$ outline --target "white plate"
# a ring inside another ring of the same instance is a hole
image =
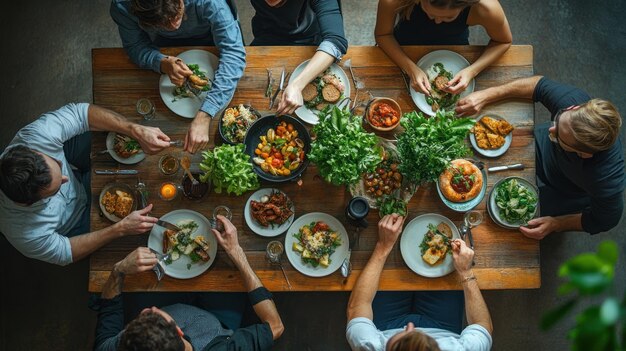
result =
[[[454,239],[461,238],[457,227],[450,219],[438,214],[429,213],[417,217],[407,224],[403,231],[400,243],[402,257],[409,268],[419,275],[432,278],[444,276],[454,271],[454,267],[452,255],[447,253],[443,262],[432,267],[422,259],[421,251],[419,246],[428,230],[428,224],[431,223],[437,225],[442,222],[446,223],[452,230]]]
[[[494,222],[502,227],[509,229],[518,229],[522,223],[512,223],[508,222],[500,217],[499,212],[500,211],[497,207],[495,200],[496,196],[496,188],[502,183],[507,180],[512,179],[516,179],[520,185],[524,186],[532,192],[537,198],[537,205],[535,211],[532,218],[535,218],[539,212],[539,197],[538,190],[535,185],[531,183],[527,180],[523,178],[514,176],[510,176],[502,179],[497,182],[492,188],[489,195],[487,206],[488,212],[490,216]]]
[[[346,230],[339,220],[329,214],[315,212],[304,215],[295,220],[289,229],[285,238],[285,248],[287,256],[292,266],[297,270],[303,274],[312,277],[319,277],[328,276],[340,268],[343,262],[348,255],[349,241],[348,235]],[[293,243],[299,241],[292,235],[298,232],[300,228],[306,224],[319,221],[324,221],[331,229],[339,233],[341,237],[341,245],[337,247],[335,252],[330,256],[331,262],[329,266],[325,268],[321,266],[315,267],[303,262],[300,253],[296,252],[292,249]]]
[[[199,97],[192,97],[179,99],[172,101],[174,97],[173,93],[175,86],[170,80],[168,74],[163,74],[160,79],[159,86],[160,96],[167,107],[173,112],[181,117],[190,118],[194,118],[205,99],[207,92],[201,93]],[[206,72],[206,76],[214,81],[215,71],[217,69],[219,61],[218,57],[207,51],[194,49],[183,52],[177,56],[187,64],[198,64],[201,71]]]
[[[451,72],[453,76],[463,69],[470,65],[468,61],[461,55],[455,52],[447,50],[436,50],[425,55],[417,62],[417,66],[421,68],[425,73],[436,63],[442,63],[447,71]],[[411,88],[411,95],[412,99],[419,109],[430,116],[435,116],[435,113],[427,102],[424,94],[418,92]],[[473,78],[464,92],[462,92],[460,99],[470,94],[474,89],[475,81]]]
[[[247,201],[244,210],[244,215],[247,225],[257,234],[266,237],[274,237],[280,235],[286,231],[293,222],[295,217],[293,201],[291,207],[291,211],[294,212],[284,223],[278,226],[273,226],[263,227],[253,218],[250,212],[250,202],[253,200],[260,201],[261,197],[265,195],[269,196],[273,192],[281,192],[280,190],[272,188],[264,188],[266,189],[261,189],[252,194]]]
[[[475,151],[482,155],[486,157],[497,157],[503,155],[507,151],[510,146],[512,142],[512,132],[511,132],[505,136],[505,143],[500,148],[496,149],[489,149],[491,150],[483,149],[478,147],[476,139],[474,133],[470,132],[470,142]],[[477,124],[483,117],[487,116],[499,120],[504,120],[504,118],[494,114],[485,114],[477,119]]]
[[[113,159],[120,163],[125,164],[134,164],[138,163],[143,160],[146,156],[142,150],[136,154],[133,155],[128,158],[123,158],[116,153],[114,149],[114,146],[116,134],[115,132],[109,132],[106,139],[106,146],[109,153]]]
[[[210,247],[209,257],[209,261],[203,262],[192,263],[190,257],[183,255],[177,260],[168,265],[163,263],[165,274],[171,277],[181,279],[186,279],[193,278],[203,273],[211,266],[215,259],[217,251],[217,241],[211,230],[210,224],[207,218],[201,214],[191,210],[182,209],[175,210],[164,215],[159,219],[175,224],[184,220],[192,220],[198,224],[198,227],[192,236],[203,235]],[[148,240],[148,247],[160,253],[163,253],[163,233],[166,229],[156,225],[151,230]],[[191,263],[190,269],[186,269],[188,263]]]
[[[319,119],[317,114],[319,111],[313,109],[309,109],[304,105],[295,110],[296,115],[305,122],[314,125],[318,123]],[[345,97],[350,97],[350,83],[346,74],[338,65],[333,63],[330,67],[330,72],[338,77],[340,81],[344,84],[345,88],[343,95]],[[291,75],[289,79],[290,84],[298,75],[302,73],[302,72],[308,63],[309,59],[298,65]]]

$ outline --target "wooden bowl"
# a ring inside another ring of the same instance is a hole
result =
[[[390,131],[394,129],[399,125],[401,116],[402,116],[402,112],[400,107],[398,103],[394,100],[389,98],[375,98],[369,105],[366,112],[366,120],[369,125],[374,129],[378,131],[382,131],[385,132]],[[398,112],[398,121],[394,125],[387,127],[380,127],[373,125],[370,121],[371,117],[372,117],[376,107],[382,103],[386,103],[391,106],[394,110]]]

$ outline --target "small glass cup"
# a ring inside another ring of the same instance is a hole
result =
[[[274,240],[269,242],[266,248],[266,254],[269,261],[273,263],[280,262],[281,255],[283,254],[284,250],[283,244],[279,241]]]
[[[166,201],[170,201],[175,199],[177,197],[180,190],[178,185],[172,182],[163,182],[159,188],[159,196],[162,200]]]
[[[136,105],[136,109],[138,113],[142,116],[144,120],[151,120],[155,118],[155,115],[156,107],[152,101],[150,99],[146,98],[142,98],[137,101]]]
[[[171,154],[164,154],[159,160],[159,170],[165,175],[170,175],[175,174],[179,170],[180,164],[178,158]]]
[[[217,218],[218,215],[222,215],[230,221],[232,218],[232,212],[227,206],[221,205],[214,208],[212,221],[211,222],[210,220],[212,229],[215,229],[221,232],[224,230],[223,224]]]
[[[483,216],[481,212],[476,210],[472,210],[465,213],[464,218],[464,222],[468,227],[473,228],[477,226],[482,223],[483,219]]]

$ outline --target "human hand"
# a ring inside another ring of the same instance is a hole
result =
[[[483,109],[487,102],[488,94],[489,93],[484,90],[474,92],[459,100],[456,107],[455,111],[458,116],[469,116],[477,114]]]
[[[418,92],[422,93],[422,94],[430,96],[431,94],[431,86],[428,77],[424,71],[416,65],[413,65],[412,69],[407,73],[410,79],[411,87]]]
[[[170,138],[157,127],[150,127],[137,124],[133,124],[132,131],[133,131],[132,135],[139,143],[143,151],[147,154],[154,154],[160,151],[165,148],[169,147]]]
[[[527,226],[520,226],[519,230],[527,237],[534,239],[540,240],[549,234],[557,230],[558,226],[558,222],[556,218],[549,216],[532,219],[528,222]]]
[[[219,244],[223,247],[226,252],[230,255],[240,247],[238,240],[237,230],[230,220],[225,217],[221,215],[217,215],[216,219],[222,223],[224,230],[221,232],[215,229],[212,230]]]
[[[208,144],[209,140],[209,133],[210,129],[211,117],[206,113],[202,111],[199,111],[194,119],[191,124],[185,137],[184,144],[184,150],[188,152],[193,154],[198,151],[206,148]]]
[[[161,60],[161,72],[167,74],[173,84],[177,86],[182,86],[186,78],[187,77],[193,74],[193,73],[188,67],[180,58],[173,56],[168,56]]]
[[[126,275],[139,273],[141,272],[150,270],[157,264],[158,260],[155,254],[151,252],[149,248],[145,247],[139,247],[132,252],[123,259],[115,264],[114,269],[115,270]]]
[[[459,94],[465,90],[468,86],[471,81],[475,76],[468,67],[458,72],[453,78],[453,79],[448,82],[445,89],[446,92],[454,94]]]
[[[283,91],[277,110],[276,115],[293,114],[297,108],[303,105],[302,89],[301,89],[295,84],[291,84]]]
[[[117,223],[121,229],[120,230],[123,235],[130,234],[132,235],[145,233],[147,231],[151,229],[158,219],[147,215],[152,209],[153,205],[151,204],[146,207],[142,209],[131,212],[131,213],[119,222]]]
[[[395,244],[400,233],[401,233],[403,224],[405,217],[400,216],[397,214],[391,214],[383,217],[378,223],[378,242],[384,250],[390,251]]]
[[[458,274],[464,278],[471,269],[474,256],[474,251],[466,245],[464,241],[459,239],[455,239],[451,241],[454,266]]]

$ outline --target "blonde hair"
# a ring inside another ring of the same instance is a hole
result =
[[[608,101],[600,99],[592,99],[571,112],[570,117],[570,122],[574,138],[583,146],[591,151],[596,152],[606,150],[612,147],[619,136],[622,120],[620,115],[614,105]]]
[[[390,351],[441,351],[437,343],[433,338],[422,332],[415,330],[415,331],[407,334],[395,342]]]
[[[430,5],[439,8],[451,9],[464,8],[473,5],[481,1],[479,0],[422,0],[424,1],[428,1]],[[419,4],[421,0],[399,0],[400,5],[397,10],[399,14],[401,19],[409,20],[415,5]]]

